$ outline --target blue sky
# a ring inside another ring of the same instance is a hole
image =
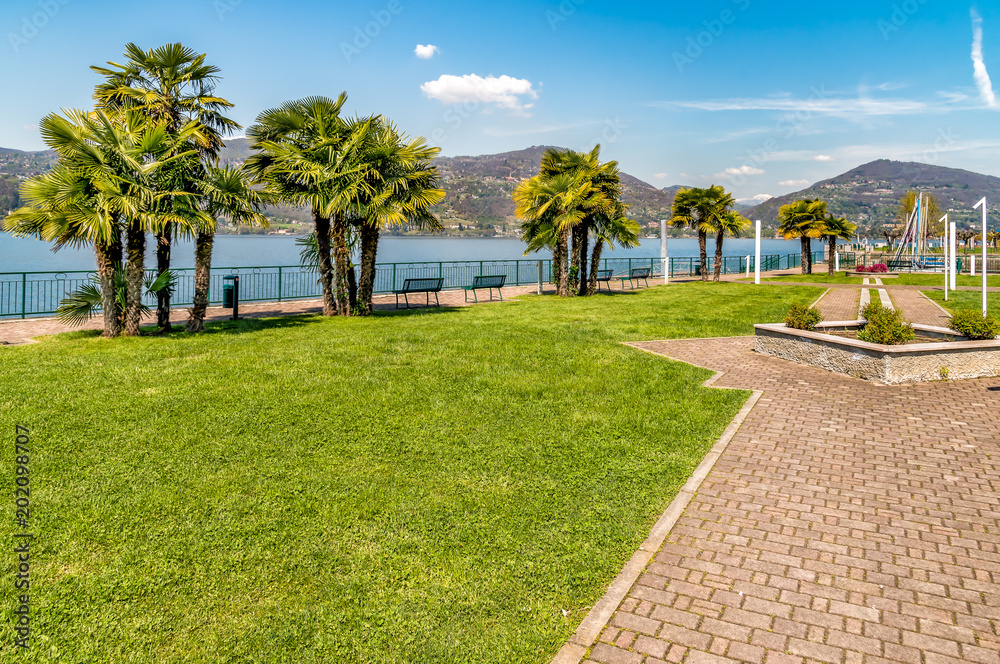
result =
[[[350,112],[387,114],[409,133],[425,136],[447,155],[492,153],[544,144],[584,149],[601,142],[605,159],[617,159],[625,171],[656,185],[722,183],[739,196],[788,193],[876,158],[922,161],[1000,176],[999,107],[988,79],[991,68],[1000,78],[1000,8],[929,0],[794,3],[735,0],[692,2],[513,1],[482,4],[404,0],[272,3],[261,0],[179,0],[142,2],[82,0],[4,0],[0,116],[0,147],[43,149],[36,126],[44,114],[63,108],[88,106],[98,76],[87,67],[116,59],[130,40],[146,48],[177,40],[203,52],[223,71],[218,93],[236,104],[232,116],[246,127],[264,109],[304,95],[348,93]],[[981,30],[979,65],[974,63],[974,27]]]

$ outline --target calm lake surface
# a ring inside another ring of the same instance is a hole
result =
[[[386,237],[380,242],[378,259],[379,263],[537,259],[551,257],[546,252],[523,257],[524,243],[512,238]],[[0,232],[0,273],[91,270],[95,269],[93,250],[66,248],[54,253],[49,244],[33,239],[16,238]],[[213,256],[213,267],[265,266],[293,266],[299,263],[299,251],[292,236],[247,236],[221,235],[216,238]],[[605,249],[603,257],[659,257],[659,239],[642,239],[640,247],[631,250],[617,249],[612,252]],[[172,254],[174,267],[193,267],[194,242],[176,242]],[[799,241],[762,240],[762,254],[791,254],[800,252]],[[670,257],[698,256],[698,245],[696,239],[673,239],[669,241]],[[745,256],[754,252],[754,239],[726,239],[723,253],[728,256]],[[155,267],[155,254],[151,243],[147,247],[147,266]],[[814,241],[813,250],[818,251],[826,247]],[[709,254],[714,255],[714,240],[709,241]]]

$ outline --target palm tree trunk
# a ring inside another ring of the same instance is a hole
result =
[[[170,269],[170,259],[172,239],[172,224],[167,224],[164,228],[163,232],[155,235],[157,246],[156,252],[157,262],[157,271],[158,275]],[[170,302],[171,294],[169,288],[164,288],[157,292],[157,333],[162,334],[171,331],[170,318]]]
[[[204,331],[204,325],[209,299],[211,260],[214,241],[214,233],[208,232],[198,232],[196,239],[194,291],[193,304],[186,327],[186,332],[191,333]]]
[[[102,301],[102,308],[104,324],[103,337],[108,338],[114,338],[120,336],[122,329],[121,311],[118,302],[115,284],[115,272],[122,264],[122,244],[120,235],[108,243],[95,242],[95,251],[97,262],[98,275],[101,283]]]
[[[557,240],[553,255],[553,264],[555,268],[555,278],[557,293],[560,297],[564,297],[568,296],[568,267],[567,263],[568,243],[568,229],[563,229],[558,232]]]
[[[350,301],[350,286],[348,282],[349,263],[350,259],[346,233],[347,233],[346,221],[341,213],[336,213],[330,220],[333,242],[334,279],[333,288],[336,307],[336,313],[342,316],[351,316]],[[332,315],[326,313],[326,304],[324,301],[324,315]]]
[[[723,253],[723,248],[724,236],[723,232],[719,231],[716,236],[715,259],[713,281],[719,282],[721,273]]]
[[[374,225],[365,224],[360,228],[361,238],[361,265],[357,296],[360,312],[364,315],[370,314],[372,309],[372,298],[376,273],[376,265],[377,251],[380,234],[379,228]]]
[[[140,332],[142,298],[145,273],[144,265],[146,242],[145,232],[138,221],[133,220],[128,223],[126,235],[126,248],[128,261],[126,267],[126,301],[124,323],[124,335],[129,336],[138,336]]]
[[[331,225],[330,218],[322,216],[317,210],[313,210],[313,217],[316,229],[318,256],[318,264],[322,293],[324,316],[333,316],[336,312],[336,304],[333,286],[334,278],[334,272],[331,260]]]
[[[833,276],[835,273],[835,256],[836,242],[837,238],[834,236],[829,236],[829,247],[828,270],[828,275]]]
[[[801,248],[801,274],[811,274],[811,254],[810,239],[804,236],[800,238]]]
[[[589,224],[586,220],[580,223],[581,229],[578,241],[580,245],[579,252],[580,256],[578,277],[579,283],[578,295],[585,296],[589,294],[589,284],[587,258],[588,258],[589,232]]]
[[[588,290],[587,294],[594,294],[597,290],[597,280],[603,246],[603,240],[596,239],[592,253],[588,283]]]
[[[700,254],[700,264],[701,280],[707,283],[708,279],[707,252],[707,233],[703,230],[699,230],[698,233],[699,248]]]
[[[583,221],[571,228],[570,234],[572,241],[572,248],[570,254],[570,266],[568,286],[569,290],[575,294],[579,293],[581,281],[581,273],[582,265],[586,259],[585,248],[585,241],[581,237],[582,233],[586,233]]]

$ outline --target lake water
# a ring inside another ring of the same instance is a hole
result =
[[[520,240],[509,238],[387,237],[380,241],[378,263],[538,259],[550,257],[546,251],[523,257],[524,245]],[[91,270],[95,269],[95,260],[92,249],[65,248],[57,252],[51,252],[51,245],[34,239],[18,238],[0,232],[0,273]],[[293,266],[299,263],[299,251],[294,237],[221,235],[216,238],[212,264],[217,267],[260,266]],[[604,258],[659,257],[659,238],[642,239],[640,247],[629,250],[619,248],[612,252],[605,248]],[[796,254],[800,252],[800,242],[770,239],[762,241],[762,254]],[[670,239],[669,244],[670,257],[684,257],[699,256],[697,239]],[[174,267],[193,267],[194,242],[177,242],[172,253]],[[745,256],[754,252],[754,239],[726,239],[724,246],[725,256]],[[155,253],[150,242],[147,248],[147,265],[155,268]],[[714,255],[714,239],[709,240],[709,256]],[[813,250],[818,251],[826,247],[814,241]]]

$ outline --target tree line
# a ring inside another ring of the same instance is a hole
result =
[[[384,116],[344,117],[345,92],[336,99],[316,96],[288,102],[260,114],[247,132],[252,155],[241,167],[218,165],[224,137],[243,127],[225,115],[234,105],[216,93],[220,69],[206,63],[206,56],[176,42],[148,50],[127,44],[124,63],[90,67],[105,79],[94,88],[95,108],[49,114],[40,123],[41,138],[59,157],[51,172],[23,181],[19,193],[23,206],[4,219],[4,228],[17,236],[33,236],[61,246],[92,246],[97,260],[97,287],[106,337],[139,335],[145,293],[156,293],[157,333],[169,332],[172,288],[171,249],[176,238],[195,239],[195,292],[185,331],[203,331],[208,302],[213,240],[219,223],[267,227],[268,221],[261,211],[266,204],[308,206],[317,230],[311,243],[323,294],[324,316],[370,314],[379,237],[384,229],[407,225],[436,230],[440,225],[427,209],[445,198],[432,159],[440,152],[420,137],[409,138]],[[145,268],[147,232],[155,238],[156,274],[150,279]],[[351,256],[355,246],[360,249],[360,272],[357,276]]]

